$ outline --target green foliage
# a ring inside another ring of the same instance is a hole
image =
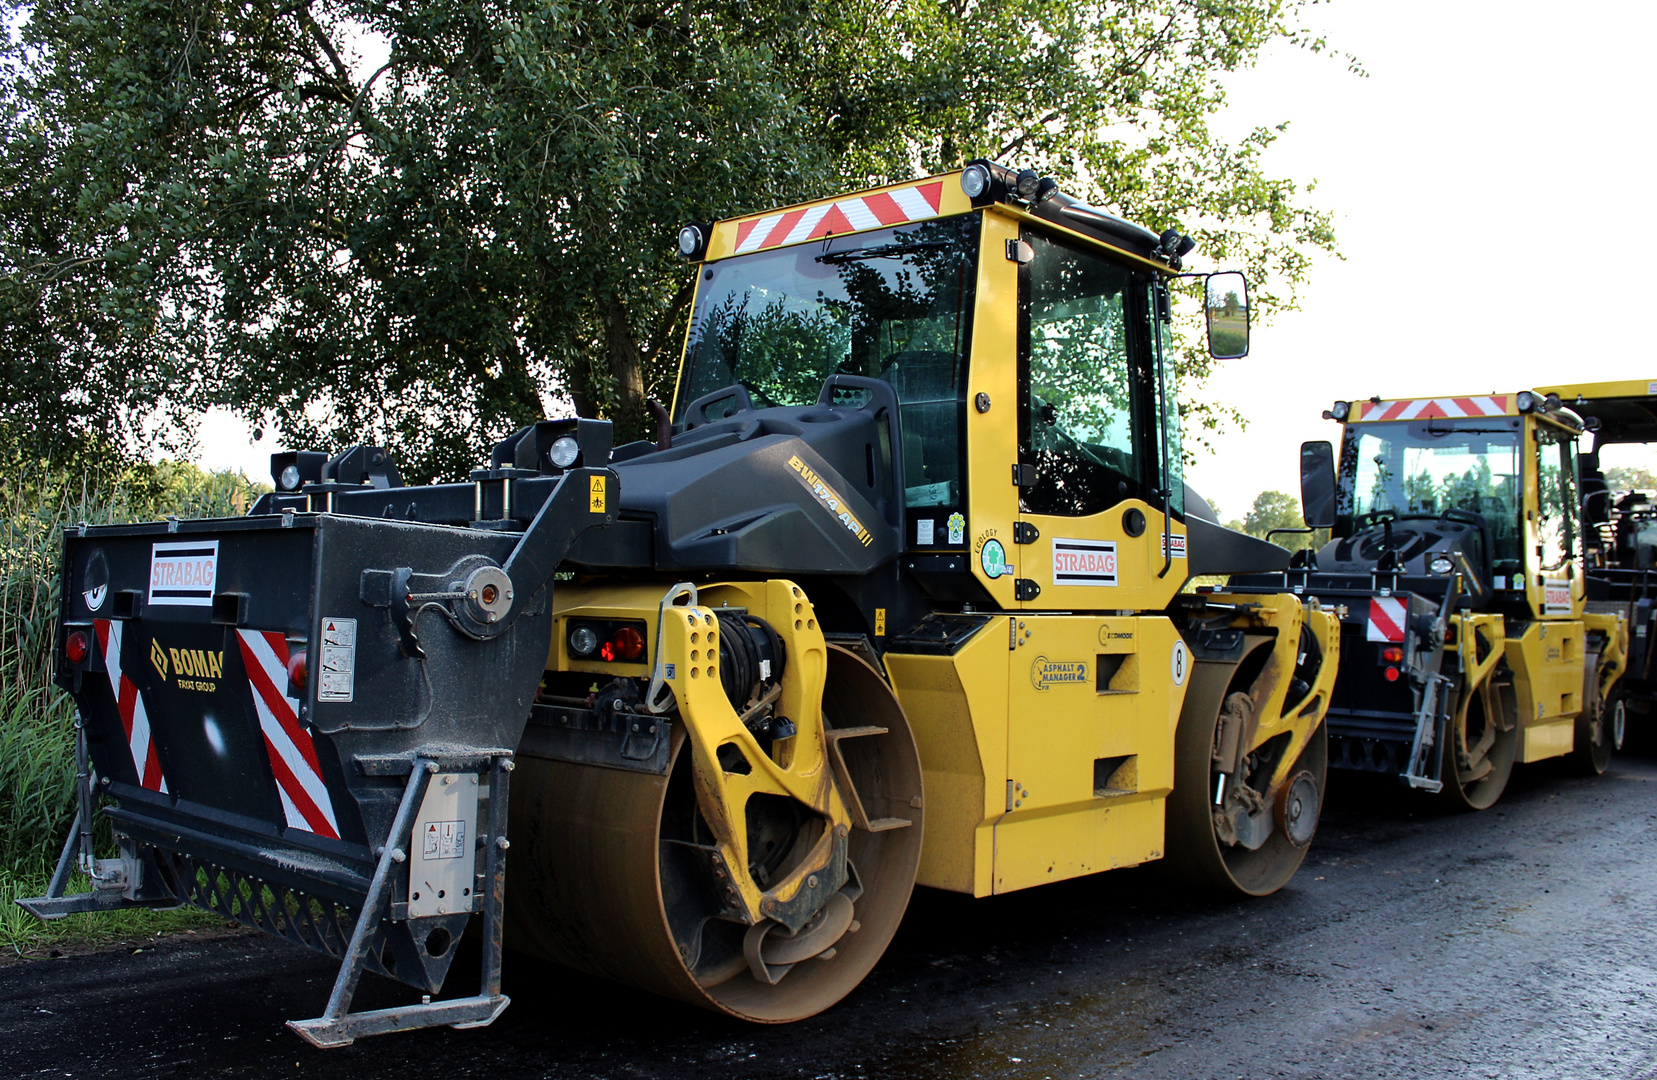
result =
[[[73,704],[52,682],[59,597],[58,563],[62,530],[79,522],[100,523],[154,519],[169,513],[194,517],[240,515],[258,491],[237,474],[207,474],[189,464],[134,465],[93,479],[12,458],[0,470],[0,692],[0,899],[8,908],[14,895],[43,888],[73,815]],[[0,947],[55,938],[56,930],[34,929],[8,911],[0,917]]]
[[[1636,490],[1647,491],[1657,490],[1657,477],[1647,468],[1630,466],[1608,468],[1604,470],[1604,478],[1608,488],[1614,492],[1623,492]]]
[[[1283,127],[1260,126],[1235,145],[1215,137],[1208,124],[1225,99],[1219,76],[1250,65],[1273,40],[1324,49],[1297,26],[1305,0],[979,0],[788,0],[650,4],[629,0],[322,0],[279,6],[160,0],[52,0],[27,6],[19,40],[0,61],[0,190],[0,431],[13,441],[54,453],[89,434],[114,445],[187,442],[189,416],[218,402],[302,445],[376,440],[392,446],[415,481],[463,469],[512,426],[537,418],[561,390],[584,412],[611,415],[628,435],[643,429],[643,399],[670,395],[691,281],[671,247],[677,226],[955,166],[978,154],[1031,166],[1133,220],[1194,233],[1206,260],[1251,272],[1256,310],[1289,307],[1314,251],[1334,249],[1328,216],[1302,206],[1299,186],[1264,174],[1260,157]],[[373,73],[353,68],[349,43],[363,30],[390,41],[390,62]],[[1199,436],[1232,414],[1185,399]],[[1210,369],[1200,350],[1183,350],[1183,376],[1197,383]]]

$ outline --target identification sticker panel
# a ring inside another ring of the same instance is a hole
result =
[[[323,702],[352,702],[354,695],[354,667],[357,624],[355,618],[324,617],[322,621],[322,637],[321,662],[318,671],[318,701]]]
[[[216,583],[216,573],[219,542],[215,540],[177,542],[157,542],[153,544],[147,603],[153,606],[211,606]]]
[[[1115,542],[1053,537],[1052,543],[1053,581],[1055,585],[1103,586],[1112,587],[1118,585],[1117,547]]]

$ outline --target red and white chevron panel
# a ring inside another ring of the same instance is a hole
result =
[[[1403,643],[1405,634],[1404,630],[1407,611],[1405,601],[1395,597],[1379,597],[1370,599],[1367,633],[1367,640],[1373,642]]]
[[[118,711],[128,742],[137,775],[143,788],[167,794],[168,788],[156,750],[143,700],[132,680],[123,672],[122,661],[123,622],[114,620],[94,620],[94,628]]]
[[[1507,414],[1509,397],[1505,395],[1399,400],[1361,403],[1358,420],[1366,421],[1403,420],[1499,416]]]
[[[836,235],[883,226],[890,226],[939,216],[942,199],[943,183],[938,181],[791,210],[740,223],[738,227],[735,252],[740,254],[818,238],[832,233]]]
[[[298,723],[299,701],[287,696],[289,649],[283,633],[238,629],[238,638],[242,659],[251,684],[253,700],[288,826],[331,838],[340,836],[335,813],[310,734]]]

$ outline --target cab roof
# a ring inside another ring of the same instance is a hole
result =
[[[1648,442],[1657,443],[1657,381],[1625,380],[1563,385],[1543,388],[1537,392],[1557,394],[1563,403],[1579,415],[1598,420],[1600,426],[1595,441],[1596,446],[1612,443]]]
[[[1017,216],[1033,218],[1110,247],[1164,274],[1175,268],[1159,249],[1160,237],[1149,230],[1074,199],[1055,188],[1028,202],[1007,195],[970,198],[962,188],[962,170],[902,182],[713,222],[702,259],[709,261],[901,224],[966,213],[988,205]]]

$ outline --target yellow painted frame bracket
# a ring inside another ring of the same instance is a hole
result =
[[[831,761],[836,756],[820,714],[827,646],[812,614],[800,619],[785,618],[790,602],[803,614],[811,610],[800,589],[786,581],[703,587],[698,600],[725,592],[724,598],[769,621],[783,639],[788,661],[778,708],[794,722],[797,734],[774,745],[775,759],[762,748],[731,705],[719,676],[720,628],[715,608],[701,604],[662,603],[659,626],[657,669],[679,710],[692,759],[692,772],[697,804],[718,846],[727,904],[750,925],[769,918],[796,930],[847,882],[846,849],[855,816],[835,779]],[[824,826],[809,850],[782,879],[766,889],[751,876],[746,821],[747,802],[758,794],[792,799],[821,817]],[[863,734],[857,728],[836,735]]]

